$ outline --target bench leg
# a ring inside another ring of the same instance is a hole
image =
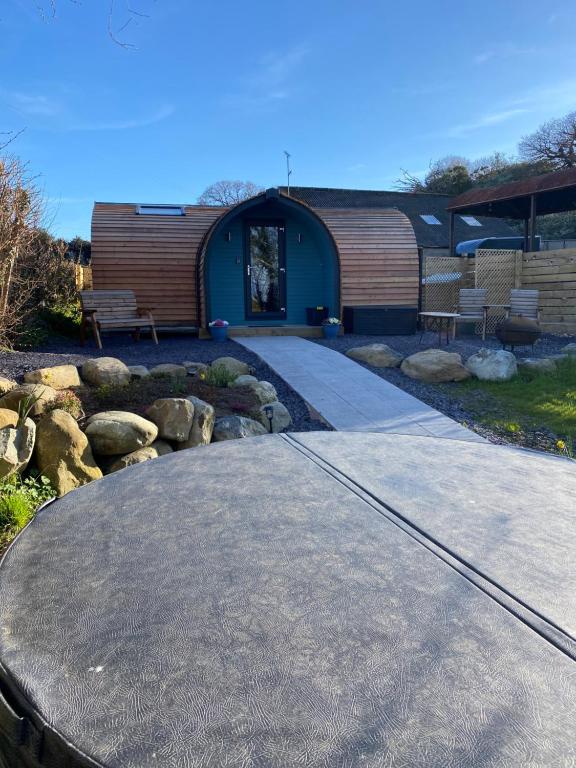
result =
[[[80,344],[83,348],[85,346],[86,338],[86,318],[83,316],[81,320],[80,333]]]
[[[155,327],[154,325],[151,325],[151,334],[154,341],[157,346],[159,344],[158,340]]]
[[[97,320],[94,318],[92,318],[92,326],[94,335],[97,345],[100,350],[102,349],[102,343],[99,329]]]

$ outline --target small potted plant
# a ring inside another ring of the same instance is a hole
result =
[[[209,323],[209,328],[212,340],[218,342],[223,342],[227,340],[227,335],[229,323],[228,321],[219,318]]]
[[[333,339],[337,337],[339,332],[341,323],[339,318],[335,317],[328,317],[322,321],[323,333],[325,338],[329,339]]]

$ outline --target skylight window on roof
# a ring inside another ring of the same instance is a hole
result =
[[[162,205],[138,205],[135,213],[142,215],[151,215],[174,216],[181,216],[185,215],[184,209],[182,206]]]
[[[462,216],[460,217],[467,225],[477,227],[482,226],[482,225],[475,217],[471,216]]]
[[[426,223],[430,225],[441,225],[441,223],[436,216],[427,214],[423,214],[425,215],[420,215],[420,218]]]

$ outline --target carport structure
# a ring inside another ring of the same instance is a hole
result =
[[[468,215],[524,220],[524,251],[536,251],[536,220],[537,216],[576,210],[576,168],[570,168],[518,181],[492,187],[471,189],[453,199],[447,207],[449,214],[449,246],[451,256],[455,253],[454,223],[456,215]]]

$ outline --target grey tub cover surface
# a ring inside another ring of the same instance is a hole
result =
[[[114,474],[70,494],[42,510],[9,550],[0,567],[0,679],[5,699],[0,709],[0,767],[15,768],[94,766],[138,768],[334,766],[539,768],[576,765],[576,668],[574,658],[573,508],[575,470],[571,462],[495,446],[392,435],[321,433],[253,438],[178,452]]]

